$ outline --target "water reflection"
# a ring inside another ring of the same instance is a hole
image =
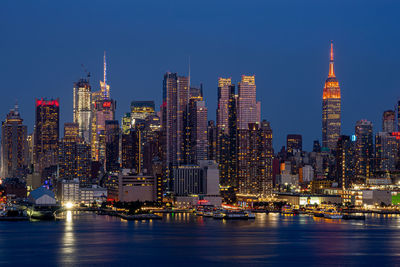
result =
[[[65,218],[64,231],[62,239],[61,248],[61,257],[65,263],[71,263],[75,262],[76,253],[75,242],[75,234],[74,227],[73,212],[71,211],[66,211]]]

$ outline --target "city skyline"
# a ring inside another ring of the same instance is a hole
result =
[[[381,124],[381,115],[385,110],[393,109],[398,96],[395,80],[397,59],[396,46],[399,36],[393,28],[397,17],[383,5],[367,3],[360,11],[352,12],[353,4],[343,5],[329,3],[332,12],[340,10],[345,13],[339,18],[333,18],[321,26],[312,24],[321,18],[321,11],[328,5],[320,3],[304,15],[307,31],[292,23],[301,16],[296,14],[285,23],[276,18],[283,10],[284,4],[275,4],[270,8],[278,14],[271,14],[262,3],[257,10],[246,8],[242,11],[247,15],[254,11],[255,16],[241,25],[229,19],[232,24],[223,33],[221,27],[217,27],[206,32],[195,23],[202,10],[199,6],[195,11],[183,6],[184,11],[191,10],[194,17],[177,17],[168,21],[173,29],[182,29],[192,41],[188,43],[179,43],[180,39],[167,42],[156,51],[154,46],[148,44],[164,37],[157,22],[149,25],[149,33],[144,33],[137,25],[149,21],[138,12],[147,5],[135,6],[133,18],[122,11],[120,22],[115,11],[120,5],[110,5],[110,22],[118,23],[127,33],[119,32],[120,37],[109,30],[104,22],[97,20],[89,25],[101,27],[106,37],[102,43],[90,41],[80,43],[81,52],[74,48],[40,43],[42,47],[38,47],[37,38],[44,38],[46,30],[51,32],[52,26],[47,23],[55,14],[61,16],[56,25],[61,26],[59,33],[50,34],[61,42],[70,38],[73,30],[85,40],[99,38],[97,27],[92,27],[89,31],[80,29],[75,22],[66,26],[65,22],[68,10],[56,12],[49,17],[36,20],[36,15],[21,13],[34,20],[32,26],[41,25],[44,29],[37,31],[37,36],[17,37],[12,31],[20,32],[26,28],[9,17],[17,11],[14,3],[7,4],[5,10],[10,11],[1,18],[9,26],[1,32],[11,43],[29,38],[32,42],[16,42],[19,46],[11,47],[8,41],[0,45],[3,51],[10,51],[3,58],[4,65],[1,70],[4,75],[2,86],[5,91],[14,93],[3,95],[8,104],[19,100],[21,113],[30,133],[33,129],[33,119],[32,104],[34,97],[60,97],[61,114],[60,123],[72,121],[72,115],[68,111],[72,105],[71,89],[76,81],[84,75],[80,63],[93,74],[91,82],[93,92],[98,90],[98,82],[103,77],[102,56],[105,49],[108,55],[108,80],[113,91],[113,97],[118,103],[116,118],[120,119],[128,109],[131,100],[155,100],[157,108],[161,103],[160,92],[162,84],[162,75],[168,70],[186,75],[189,55],[191,59],[191,78],[193,84],[203,83],[205,100],[208,108],[209,119],[215,119],[218,77],[232,77],[233,83],[237,83],[242,75],[256,75],[258,101],[262,102],[262,118],[269,120],[274,131],[274,149],[284,146],[286,134],[302,134],[306,151],[311,149],[314,138],[321,140],[320,131],[321,87],[327,75],[328,47],[330,40],[334,40],[336,69],[342,91],[342,134],[353,134],[356,121],[366,119],[374,123],[374,133]],[[293,118],[290,114],[296,111],[294,107],[300,98],[302,102],[300,111],[301,119]],[[163,17],[160,10],[165,6],[161,3],[148,18]],[[222,21],[212,9],[207,13],[218,26]],[[106,5],[100,2],[92,8],[105,13]],[[39,9],[35,7],[39,15],[58,5],[50,6]],[[13,105],[2,105],[0,112],[5,115]],[[250,33],[243,41],[240,37],[240,30],[246,30]],[[280,23],[275,29],[269,27],[274,18]],[[236,11],[239,7],[234,1],[228,10]],[[302,33],[315,37],[308,40],[300,37]],[[208,44],[223,41],[221,45],[211,48]],[[367,32],[361,30],[369,25],[376,25]],[[192,44],[201,37],[205,40],[200,42],[201,46]],[[144,38],[135,39],[130,35],[140,34]],[[178,26],[183,18],[188,26]],[[178,12],[167,8],[170,15]],[[142,40],[136,45],[131,45],[134,40]],[[22,72],[24,78],[15,82]],[[280,30],[288,31],[287,35],[280,34]],[[121,38],[127,38],[126,44],[121,43]],[[90,8],[83,3],[82,10]],[[90,19],[99,15],[89,14]],[[16,57],[16,52],[21,53],[20,57]],[[384,19],[371,21],[377,17]],[[187,32],[190,26],[193,33]],[[269,37],[263,37],[266,32]]]

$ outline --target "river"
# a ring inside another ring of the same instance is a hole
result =
[[[0,265],[47,265],[82,265],[119,266],[123,265],[140,266],[159,265],[163,266],[172,265],[178,266],[231,265],[261,266],[268,265],[294,266],[349,265],[373,265],[378,266],[400,264],[400,216],[370,216],[364,221],[327,220],[305,215],[287,217],[277,214],[257,214],[256,220],[246,221],[227,221],[198,217],[192,214],[165,214],[162,220],[150,221],[124,221],[117,217],[101,216],[90,213],[76,213],[68,211],[63,221],[11,222],[0,222]]]

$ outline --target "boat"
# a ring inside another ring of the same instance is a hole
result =
[[[255,214],[249,211],[245,211],[245,215],[246,214],[248,219],[255,219],[256,218]]]
[[[137,214],[133,215],[121,214],[119,216],[124,219],[127,220],[153,220],[153,219],[157,220],[162,219],[162,217],[158,215],[150,213],[146,214]]]
[[[224,219],[225,215],[225,213],[221,212],[214,212],[213,214],[213,218],[216,219]]]
[[[213,212],[211,211],[204,211],[203,213],[203,217],[213,217]]]
[[[225,213],[225,217],[223,218],[228,219],[249,219],[246,213],[242,211],[230,211]]]
[[[313,212],[313,216],[316,217],[320,217],[320,218],[324,217],[324,210],[322,209],[317,209]]]
[[[293,209],[289,206],[284,206],[283,208],[282,206],[281,214],[286,216],[290,216],[295,215],[295,213]]]
[[[325,218],[332,219],[342,219],[343,217],[343,215],[334,209],[328,209],[330,210],[326,210],[323,214]]]

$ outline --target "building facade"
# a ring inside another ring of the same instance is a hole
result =
[[[58,154],[59,126],[59,99],[51,100],[42,99],[35,99],[36,109],[35,114],[34,145],[34,160],[35,170],[41,172],[45,168],[57,164]]]
[[[79,134],[83,139],[86,143],[90,144],[91,132],[92,103],[91,96],[91,87],[88,80],[84,79],[80,79],[77,83],[74,84],[73,93],[73,122],[79,124]]]
[[[27,167],[29,154],[27,142],[27,126],[23,124],[23,120],[20,116],[17,104],[7,115],[6,120],[2,122],[1,135],[1,177],[5,178],[14,177],[21,177]]]
[[[335,74],[334,69],[333,44],[332,42],[331,45],[330,60],[328,77],[326,80],[325,85],[323,91],[322,114],[322,145],[324,148],[335,149],[339,137],[341,132],[341,93],[338,81]]]

